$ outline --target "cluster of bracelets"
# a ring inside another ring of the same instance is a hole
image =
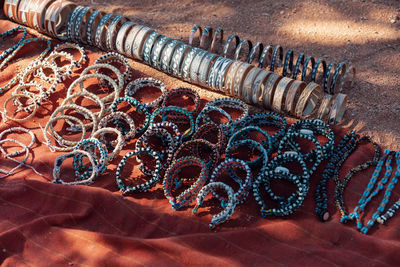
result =
[[[7,16],[16,21],[34,28],[44,33],[62,40],[67,40],[95,46],[103,50],[117,52],[126,56],[142,61],[159,70],[189,82],[210,88],[222,93],[242,99],[247,103],[257,105],[266,109],[278,112],[285,112],[298,118],[317,118],[331,124],[338,123],[344,115],[347,96],[343,94],[339,94],[333,99],[330,94],[324,94],[321,86],[313,82],[308,83],[294,79],[287,77],[288,70],[293,72],[293,63],[284,67],[283,75],[273,73],[277,62],[278,53],[283,57],[283,49],[265,50],[266,56],[271,54],[271,64],[268,70],[264,68],[264,64],[258,66],[226,57],[226,53],[222,56],[191,45],[194,35],[199,27],[194,30],[188,44],[165,36],[148,27],[136,23],[121,15],[115,15],[107,13],[88,7],[76,5],[68,1],[56,0],[42,0],[40,5],[33,5],[33,0],[7,0],[4,5],[4,9]],[[334,88],[338,77],[343,83],[348,72],[355,69],[349,67],[347,72],[344,64],[335,70],[330,87]],[[21,17],[32,16],[37,19],[36,13],[41,15],[37,23],[33,20],[25,20]],[[298,60],[299,65],[303,62],[303,69],[307,68],[310,58],[306,58],[308,63]],[[335,67],[330,63],[326,80],[330,79],[330,70]],[[204,39],[205,31],[201,31],[200,40]],[[226,51],[232,42],[233,36],[226,46]],[[315,77],[318,70],[318,65],[313,72]],[[289,57],[294,54],[286,53]],[[325,66],[321,60],[320,65]]]
[[[251,40],[245,38],[241,40],[238,35],[232,34],[224,41],[223,29],[219,27],[215,30],[207,25],[203,30],[199,25],[195,25],[193,28],[189,37],[189,45],[193,45],[197,33],[198,45],[199,47],[212,53],[219,53],[225,58],[229,57],[236,61],[240,59],[249,64],[253,64],[262,69],[266,69],[292,79],[281,78],[276,81],[272,81],[273,77],[270,78],[272,82],[276,83],[271,106],[275,112],[282,112],[300,117],[294,106],[296,94],[302,93],[305,85],[300,86],[300,82],[295,83],[293,80],[299,79],[304,82],[308,81],[315,82],[319,81],[324,91],[319,108],[315,116],[320,119],[325,121],[329,119],[331,123],[334,118],[343,116],[335,113],[344,112],[346,103],[347,96],[341,92],[343,88],[348,83],[351,88],[355,78],[355,68],[350,64],[343,62],[337,64],[334,62],[328,63],[322,59],[315,60],[312,56],[306,56],[302,53],[298,54],[296,62],[294,60],[294,52],[288,48],[285,54],[283,48],[279,45],[274,46],[270,45],[265,46],[260,42],[253,43]],[[257,75],[255,70],[248,74],[249,79]]]
[[[51,49],[51,42],[42,38],[24,39],[23,44],[35,41],[46,41],[47,45],[46,49],[21,72],[16,75],[13,79],[0,89],[0,93],[4,93],[14,87],[12,94],[5,101],[3,107],[2,116],[4,121],[10,120],[22,122],[27,120],[34,116],[38,108],[42,105],[44,101],[48,100],[51,94],[55,92],[58,84],[71,76],[73,72],[79,68],[87,59],[84,49],[76,44],[66,43],[55,46],[52,52],[48,53]],[[80,52],[80,59],[75,59],[73,55],[67,51],[72,49]],[[14,112],[10,112],[8,104],[12,102],[15,107]],[[56,65],[59,61],[69,63],[62,65]],[[19,26],[13,29],[18,29]],[[16,115],[22,113],[22,115]]]

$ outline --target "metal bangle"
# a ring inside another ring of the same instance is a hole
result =
[[[327,121],[330,110],[332,99],[332,95],[328,94],[324,94],[324,96],[322,100],[319,108],[317,114],[317,118],[325,122]]]
[[[160,69],[160,63],[161,53],[166,44],[170,42],[172,39],[168,37],[164,36],[161,36],[154,44],[153,48],[151,52],[151,59],[150,61],[152,66],[157,69]]]
[[[223,84],[223,89],[224,93],[228,95],[232,95],[233,88],[234,84],[234,80],[237,69],[239,68],[242,63],[242,62],[237,61],[233,61],[232,65],[230,66],[226,72],[225,81]]]
[[[94,45],[99,48],[104,50],[105,48],[105,40],[104,40],[106,32],[107,26],[108,25],[113,14],[107,14],[103,16],[100,21],[96,28],[95,35]]]
[[[283,77],[277,74],[273,73],[272,73],[267,80],[265,84],[263,93],[262,97],[263,107],[266,109],[271,109],[271,106],[274,93],[278,83]]]
[[[215,83],[215,88],[219,89],[220,92],[224,92],[224,86],[226,78],[226,74],[227,74],[234,61],[230,59],[226,59],[217,71],[217,77]]]
[[[190,70],[189,77],[190,75],[189,81],[194,82],[192,83],[197,83],[198,81],[199,70],[201,62],[208,52],[204,50],[200,50],[193,59],[193,60],[190,66]]]
[[[115,48],[118,53],[123,54],[124,54],[124,50],[126,38],[127,38],[127,34],[136,24],[130,21],[125,21],[119,29],[117,33],[116,40]]]
[[[272,72],[262,69],[262,70],[255,78],[252,84],[251,89],[251,104],[257,105],[261,106],[262,100],[262,95],[264,88],[265,83],[269,77],[272,73]]]
[[[250,70],[254,68],[254,66],[250,64],[246,63],[242,63],[236,72],[233,87],[233,95],[237,97],[242,98],[242,93],[243,95],[242,89],[243,91],[243,85],[245,78]]]
[[[290,78],[284,77],[279,82],[276,88],[274,96],[272,102],[272,107],[273,111],[278,112],[278,113],[283,111],[282,105],[285,101],[287,90],[294,81],[294,80]]]
[[[207,53],[205,57],[203,59],[200,64],[198,76],[198,83],[202,85],[204,85],[208,84],[208,77],[210,73],[210,69],[213,64],[218,57],[218,55],[211,53]]]
[[[311,82],[306,86],[302,92],[298,101],[295,109],[295,113],[297,117],[301,118],[310,114],[311,114],[317,105],[322,93],[321,88],[318,84]]]
[[[132,55],[135,59],[142,60],[143,60],[142,54],[144,42],[149,34],[155,31],[148,27],[143,27],[138,33],[135,38],[132,48]]]
[[[346,110],[347,96],[348,95],[340,93],[338,94],[337,94],[334,101],[333,102],[331,111],[329,115],[329,119],[328,123],[330,124],[334,124],[339,123],[342,119]]]
[[[108,50],[115,51],[116,49],[116,41],[117,35],[121,26],[122,25],[128,20],[127,18],[121,15],[117,15],[111,20],[109,26],[107,30],[106,37],[106,46]]]
[[[78,42],[84,43],[84,40],[82,34],[81,27],[86,24],[88,19],[90,16],[90,7],[86,7],[82,9],[77,16],[74,22],[74,32],[73,41]],[[84,23],[84,19],[86,16],[86,20]]]
[[[162,35],[156,32],[151,32],[153,33],[150,33],[144,43],[143,47],[142,58],[143,56],[143,61],[149,64],[152,62],[150,61],[151,55],[151,51],[155,42],[162,36]]]
[[[244,100],[247,103],[251,104],[253,102],[251,101],[252,95],[252,87],[254,83],[255,79],[263,70],[259,68],[252,68],[248,73],[245,79],[244,79],[242,92],[241,96]]]
[[[160,70],[168,72],[169,70],[170,64],[175,50],[178,47],[183,44],[183,42],[176,40],[171,40],[165,47],[162,52],[161,54],[160,65]]]
[[[192,47],[185,55],[183,60],[180,77],[184,79],[184,80],[188,80],[189,79],[190,71],[190,66],[193,60],[193,59],[198,52],[201,51],[203,51],[198,48]]]
[[[191,48],[191,47],[185,44],[183,44],[181,45],[175,49],[168,72],[173,75],[179,77],[181,77],[181,69],[183,61],[183,60],[188,52]]]
[[[99,23],[101,19],[105,14],[104,12],[98,10],[94,10],[94,11],[89,17],[86,26],[86,40],[87,44],[92,45],[93,45],[94,39],[93,33],[96,33],[96,30]]]
[[[289,87],[289,88],[286,95],[284,107],[284,110],[292,115],[296,116],[295,107],[297,102],[296,99],[300,96],[304,89],[307,85],[306,83],[301,81],[295,80]]]

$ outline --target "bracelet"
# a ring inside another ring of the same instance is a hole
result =
[[[227,158],[215,168],[210,178],[210,183],[216,182],[218,177],[222,176],[225,170],[229,173],[231,172],[235,175],[229,175],[240,186],[238,190],[234,195],[236,200],[235,205],[242,204],[246,199],[248,195],[251,190],[252,184],[252,175],[251,170],[247,164],[243,160]],[[236,175],[233,168],[237,168],[245,171],[246,175],[244,180]],[[221,205],[223,208],[226,203],[225,199],[214,191],[213,195],[221,201],[222,201]]]
[[[245,58],[248,58],[250,56],[250,52],[251,52],[253,46],[251,41],[245,38],[244,38],[237,44],[234,55],[233,59],[236,60],[238,60],[241,52],[245,44],[247,44],[248,48],[248,55],[245,55]]]
[[[238,45],[240,41],[239,37],[237,35],[231,34],[233,35],[230,35],[227,39],[223,48],[223,54],[222,52],[223,57],[227,57],[227,55],[228,51],[231,46],[233,39],[235,42],[235,50]]]
[[[0,140],[3,140],[4,135],[15,132],[24,132],[29,134],[31,138],[31,142],[27,145],[24,145],[24,147],[29,148],[31,148],[36,141],[36,138],[34,133],[29,129],[28,129],[21,127],[12,127],[2,131],[0,134]],[[21,155],[22,153],[26,152],[26,149],[24,148],[21,150],[15,151],[11,153],[5,154],[5,156],[10,157]],[[0,147],[2,147],[1,144]]]
[[[145,77],[147,78],[139,78],[133,81],[128,84],[125,90],[125,96],[129,97],[133,97],[137,92],[139,89],[150,87],[159,89],[161,91],[161,95],[153,101],[145,103],[142,103],[142,105],[150,109],[152,108],[156,108],[164,99],[167,92],[166,86],[162,81],[149,77]]]
[[[115,45],[117,37],[118,32],[122,25],[123,24],[128,20],[127,18],[121,15],[117,15],[111,20],[106,33],[106,47],[108,50],[115,51],[116,49],[116,45]]]
[[[239,140],[248,139],[253,140],[252,137],[251,139],[250,133],[253,132],[257,132],[262,134],[265,138],[266,139],[261,141],[257,140],[254,140],[255,141],[260,142],[267,151],[268,156],[272,155],[274,151],[273,150],[272,138],[270,134],[266,131],[257,126],[253,126],[249,125],[251,126],[246,126],[236,131],[235,132],[229,139],[227,146],[228,147],[232,146],[233,143]]]
[[[203,139],[211,143],[219,153],[221,156],[221,154],[225,148],[226,141],[226,137],[223,130],[221,126],[215,124],[209,123],[207,123],[197,128],[193,136],[192,135],[192,140],[201,139]]]
[[[74,23],[76,18],[80,12],[84,7],[82,6],[77,6],[72,12],[69,16],[67,23],[67,40],[73,41],[74,33]]]
[[[110,23],[113,14],[107,14],[102,17],[97,26],[95,33],[94,45],[99,48],[103,50],[106,50],[106,39],[105,41],[106,35],[106,31]]]
[[[80,57],[79,60],[74,60],[74,64],[76,68],[80,68],[82,65],[86,63],[88,59],[85,51],[84,48],[74,43],[72,43],[64,42],[64,43],[56,45],[54,48],[54,51],[59,52],[61,52],[66,49],[72,49],[76,50],[80,53]]]
[[[251,88],[251,93],[250,97],[251,101],[247,103],[250,103],[256,105],[261,106],[262,100],[262,94],[264,90],[265,84],[272,72],[265,70],[261,70],[252,83]]]
[[[200,49],[193,47],[192,48],[191,47],[185,55],[184,54],[181,70],[179,77],[185,80],[189,80],[190,76],[190,71],[191,63],[192,63],[195,56],[195,55],[201,51]]]
[[[164,128],[160,127],[160,124],[152,124],[146,131],[143,135],[138,138],[135,145],[135,151],[142,149],[147,149],[156,152],[162,162],[161,169],[162,170],[166,169],[170,164],[173,158],[174,151],[175,147],[175,141],[170,133]],[[154,136],[161,140],[154,148],[150,146],[149,140],[151,136]],[[147,175],[151,175],[151,172],[143,166],[142,172]],[[138,161],[141,162],[140,158],[138,158]],[[166,146],[168,147],[162,150]]]
[[[208,169],[211,170],[216,166],[220,158],[220,154],[214,145],[208,141],[204,139],[194,139],[185,142],[181,144],[174,154],[174,160],[187,156],[193,156],[203,161]]]
[[[143,46],[147,36],[151,33],[155,31],[148,27],[144,27],[140,29],[140,30],[135,37],[135,39],[132,48],[132,55],[135,59],[142,60],[143,60],[142,54],[143,52]]]
[[[177,125],[174,123],[166,121],[165,121],[158,123],[154,123],[150,125],[150,127],[161,128],[165,129],[169,129],[169,131],[168,131],[171,135],[173,139],[174,144],[174,148],[175,148],[179,147],[182,142],[182,137],[179,129]],[[144,142],[147,147],[148,145],[145,139],[145,141]]]
[[[186,104],[186,99],[191,99],[194,105],[194,106],[193,110],[189,110],[189,109],[185,107],[187,109],[192,113],[193,117],[196,117],[200,110],[200,97],[198,93],[192,89],[190,88],[183,87],[179,87],[179,88],[172,89],[170,90],[166,90],[165,96],[161,105],[162,106],[164,107],[169,106],[177,106],[180,104]],[[179,98],[179,101],[173,101],[174,98]]]
[[[79,42],[83,43],[85,39],[83,36],[81,29],[82,26],[86,24],[90,16],[91,11],[90,13],[91,8],[89,7],[84,7],[79,13],[73,23],[74,23],[73,28],[74,28],[73,32],[72,41],[75,42]]]
[[[300,96],[296,106],[295,111],[296,116],[300,118],[308,115],[312,113],[312,112],[315,108],[322,95],[321,87],[317,84],[312,82],[305,87]]]
[[[270,74],[264,86],[264,89],[262,95],[262,99],[263,107],[266,109],[271,109],[272,99],[273,101],[275,91],[278,84],[283,77],[279,75],[273,73],[271,74]],[[271,65],[272,67],[272,62]],[[274,70],[269,70],[272,71]]]
[[[313,135],[313,131],[311,131],[306,129],[302,129],[298,132],[289,132],[284,136],[279,145],[278,150],[278,154],[282,154],[284,150],[292,150],[298,153],[302,154],[303,159],[312,162],[312,165],[309,170],[311,176],[315,171],[318,166],[324,158],[323,154],[323,150],[321,145],[317,138]],[[306,139],[312,142],[316,147],[310,151],[306,153],[302,153],[300,145],[297,141],[299,138]]]
[[[240,115],[237,119],[233,120],[232,125],[235,126],[239,124],[243,121],[247,119],[249,113],[249,109],[248,105],[239,99],[231,97],[223,97],[225,98],[220,98],[207,102],[206,107],[211,106],[212,106],[220,108],[229,108],[234,109],[242,111]]]
[[[86,41],[89,45],[93,46],[95,41],[95,36],[93,36],[93,33],[96,33],[96,30],[99,23],[101,19],[105,14],[104,12],[98,10],[94,10],[89,17],[86,26]]]
[[[23,35],[19,41],[18,42],[18,43],[7,49],[3,51],[0,55],[0,60],[2,60],[20,46],[23,45],[23,41],[24,41],[27,35],[27,31],[25,27],[19,26],[18,26],[2,33],[0,33],[0,38],[1,38],[12,35],[20,30],[24,31],[23,32]],[[7,59],[10,60],[11,60],[11,58]]]
[[[117,63],[118,66],[122,65],[123,66],[125,70],[122,74],[124,82],[127,83],[130,81],[132,74],[132,69],[127,58],[115,52],[111,52],[104,54],[97,58],[94,64],[99,64],[103,63],[108,64]],[[99,69],[96,69],[96,74],[98,70]]]
[[[89,123],[83,124],[87,131],[88,128],[92,128],[92,132],[95,132],[97,128],[98,122],[97,116],[92,112],[88,109],[79,105],[73,104],[67,104],[59,107],[54,111],[50,117],[50,119],[51,119],[55,118],[59,113],[64,116],[64,111],[69,109],[76,110],[77,114],[82,114],[87,120],[91,120],[91,122]],[[71,126],[74,130],[78,131],[83,130],[72,124]],[[71,143],[67,143],[66,144],[74,145],[77,144],[73,142]],[[55,136],[60,137],[55,131],[54,133]],[[69,122],[68,120],[65,121]]]
[[[289,87],[286,95],[284,107],[285,107],[285,111],[292,115],[296,116],[296,110],[295,112],[296,103],[298,103],[299,98],[302,93],[306,87],[308,85],[304,82],[295,80]]]
[[[160,173],[161,165],[159,157],[155,152],[144,148],[140,148],[140,149],[133,151],[128,152],[122,159],[117,168],[116,173],[116,182],[122,194],[124,195],[131,192],[146,192],[157,184],[160,179]],[[133,156],[139,157],[142,153],[155,159],[155,170],[152,172],[151,179],[141,184],[133,186],[129,186],[125,184],[121,177],[123,169],[126,164],[127,160]]]
[[[29,95],[23,94],[14,94],[7,98],[4,103],[3,108],[2,117],[4,122],[6,122],[8,118],[9,119],[13,121],[20,122],[26,121],[35,115],[38,106],[35,100],[30,97]],[[22,118],[18,118],[10,117],[7,113],[7,109],[6,107],[8,103],[12,100],[16,100],[18,98],[26,98],[28,99],[28,103],[31,102],[28,107],[22,108],[20,105],[17,109],[14,113],[14,114],[22,110],[28,112],[32,112],[26,116]],[[33,111],[31,108],[33,105]]]
[[[55,117],[51,117],[45,127],[42,131],[44,138],[46,142],[45,144],[48,146],[51,152],[58,151],[69,151],[73,150],[73,147],[79,142],[75,141],[71,141],[63,139],[59,134],[58,134],[54,136],[52,135],[60,146],[54,146],[52,145],[50,140],[47,135],[49,127],[55,135],[56,132],[51,124],[55,121],[63,119],[66,120],[74,121],[78,124],[80,125],[81,135],[82,136],[80,140],[80,141],[84,139],[85,138],[86,130],[82,121],[79,119],[75,117],[66,115],[62,115]]]
[[[243,88],[241,92],[241,96],[244,100],[247,103],[251,104],[252,102],[252,96],[253,96],[252,92],[252,88],[254,84],[255,78],[264,70],[262,70],[258,68],[252,68],[248,73],[243,83]]]
[[[121,131],[118,130],[114,128],[108,127],[104,127],[106,128],[100,128],[95,132],[92,134],[92,138],[96,138],[106,145],[108,149],[113,148],[112,152],[108,155],[110,161],[112,161],[120,152],[125,144],[125,139],[121,132]],[[108,144],[106,143],[104,135],[107,134],[111,134],[113,133],[117,134],[117,140],[112,141]]]
[[[106,80],[111,84],[114,89],[114,91],[106,96],[105,96],[100,100],[104,103],[110,100],[114,100],[118,97],[120,90],[118,86],[112,78],[106,75],[100,74],[82,74],[79,78],[74,81],[69,87],[67,91],[67,96],[69,96],[75,93],[73,89],[75,88],[78,83],[81,90],[81,91],[85,92],[89,92],[83,85],[83,81],[92,78],[97,78],[102,80]],[[97,64],[96,67],[100,67]],[[109,67],[111,66],[112,67],[110,64]],[[117,70],[116,67],[115,70]]]
[[[327,159],[331,154],[334,148],[334,141],[335,137],[334,133],[330,127],[319,119],[314,120],[304,119],[296,122],[290,126],[287,132],[289,133],[296,132],[304,133],[312,135],[321,135],[325,137],[327,141],[322,147],[322,155],[323,159]],[[296,149],[297,150],[301,149],[298,146]],[[304,159],[309,159],[306,155]]]
[[[182,69],[183,61],[188,52],[191,48],[191,47],[185,44],[182,44],[176,48],[173,54],[169,70],[168,69],[168,73],[174,75],[172,76],[181,77],[182,73]]]
[[[77,6],[77,5],[71,2],[67,1],[59,0],[55,0],[57,1],[52,2],[45,12],[44,21],[44,31],[50,35],[54,37],[58,38],[62,40],[67,40],[66,33],[66,29],[67,25],[68,15],[72,13]]]
[[[329,114],[332,101],[332,95],[328,94],[324,94],[324,96],[322,100],[319,108],[317,114],[317,118],[325,122],[327,122],[327,117]]]
[[[12,20],[18,22],[18,17],[17,8],[20,1],[21,0],[5,0],[4,3],[4,10],[3,10],[6,16]]]
[[[160,65],[161,53],[166,45],[172,40],[172,39],[163,35],[155,41],[152,49],[150,55],[150,65],[159,70],[160,70]]]
[[[96,105],[100,107],[100,111],[94,113],[99,121],[104,115],[106,111],[105,105],[104,104],[98,96],[92,93],[86,91],[84,92],[79,92],[66,97],[61,104],[61,106],[63,106],[69,104],[75,104],[80,105],[73,101],[74,98],[84,97],[82,98],[87,98],[98,104]]]
[[[217,88],[217,81],[218,73],[224,62],[228,61],[230,59],[228,59],[218,56],[214,61],[211,66],[208,75],[208,79],[206,82],[209,87],[213,88]]]
[[[224,92],[225,88],[226,78],[226,76],[232,66],[234,61],[231,60],[227,58],[218,70],[216,75],[215,88],[217,88],[220,92]]]
[[[229,65],[229,67],[223,75],[225,75],[225,77],[222,84],[220,84],[220,86],[222,85],[222,90],[225,94],[229,95],[233,95],[234,78],[236,73],[238,69],[242,63],[238,61],[234,61],[233,63]]]
[[[130,29],[127,34],[126,37],[124,45],[124,55],[132,57],[132,47],[134,43],[136,36],[138,33],[144,26],[136,24],[131,28]]]
[[[29,83],[21,83],[17,85],[17,86],[12,93],[12,95],[22,94],[29,98],[29,99],[35,103],[33,103],[27,106],[23,106],[25,105],[18,99],[21,97],[17,97],[13,99],[13,102],[14,106],[18,106],[14,114],[20,111],[32,112],[32,105],[40,106],[42,103],[43,97],[45,94],[45,92],[41,84],[39,84],[35,82],[31,82]],[[31,88],[34,87],[37,89],[37,92],[31,92],[26,90],[27,88]]]
[[[109,88],[114,90],[114,92],[102,98],[103,102],[111,101],[115,100],[120,94],[120,93],[123,89],[124,85],[124,77],[122,76],[120,70],[110,64],[100,63],[96,64],[94,64],[84,69],[84,70],[81,74],[81,78],[84,80],[82,77],[86,75],[91,75],[89,70],[95,70],[95,74],[99,75],[97,76],[89,76],[99,78],[99,85],[104,87]],[[102,69],[103,68],[112,71],[117,77],[118,82],[118,86],[112,78],[110,83],[110,79],[106,79],[106,81],[103,80],[104,76],[111,78],[109,75],[106,75],[98,73],[100,69]],[[83,82],[81,80],[80,84],[80,88],[84,90]],[[71,84],[70,88],[73,88]]]
[[[226,111],[221,108],[213,106],[208,106],[206,105],[197,116],[195,124],[195,131],[197,131],[202,123],[208,124],[212,124],[220,127],[223,129],[224,133],[227,137],[231,135],[233,121],[231,116]],[[211,119],[208,114],[213,111],[218,112],[222,115],[228,119],[228,122],[219,124]]]
[[[199,82],[198,81],[199,70],[201,62],[203,59],[208,53],[208,52],[204,50],[199,50],[193,58],[192,62],[190,63],[189,72],[188,81],[195,83]]]
[[[21,1],[5,1],[5,5],[7,3],[9,4],[8,9],[8,13],[13,15],[11,16],[13,16],[15,21],[24,25],[28,26],[28,20],[30,8],[29,6],[31,1],[23,1],[19,0]],[[14,15],[14,11],[15,9],[15,13]],[[12,4],[10,3],[13,2]]]
[[[339,123],[342,119],[344,115],[347,101],[347,95],[341,93],[337,94],[333,102],[332,106],[329,116],[328,124],[334,124]]]
[[[177,48],[183,44],[181,41],[175,40],[171,40],[165,47],[162,51],[161,53],[160,60],[160,69],[165,72],[169,72],[170,66],[171,66],[171,62],[174,52]]]
[[[265,168],[268,161],[268,153],[266,149],[259,142],[249,139],[245,139],[243,140],[239,140],[233,143],[226,147],[225,153],[225,157],[228,158],[235,158],[238,156],[242,157],[242,153],[235,153],[235,156],[233,151],[237,151],[240,147],[245,147],[248,152],[247,156],[248,160],[244,160],[246,164],[250,167],[254,167],[260,165],[261,165],[261,168]],[[250,159],[255,155],[254,151],[258,151],[259,156],[256,159],[252,160]]]
[[[119,111],[114,111],[100,120],[98,128],[100,129],[103,128],[108,128],[107,124],[109,123],[107,122],[113,122],[114,126],[119,127],[122,134],[125,140],[125,142],[127,142],[134,137],[137,133],[137,132],[134,120],[127,114],[123,112]],[[126,125],[130,128],[128,130],[121,121],[121,120],[125,121]]]
[[[53,183],[60,183],[66,185],[88,185],[94,182],[98,174],[98,172],[97,167],[91,154],[88,152],[80,150],[74,150],[74,151],[64,154],[60,156],[55,160],[53,172],[53,179],[54,179]],[[78,156],[79,155],[84,156],[88,158],[92,166],[91,175],[91,176],[84,180],[82,180],[71,182],[66,182],[61,179],[60,178],[60,171],[62,163],[68,158],[70,158]]]
[[[158,40],[160,37],[164,36],[154,31],[153,32],[149,34],[144,42],[143,47],[142,57],[144,62],[151,64],[151,52],[154,45]]]
[[[21,142],[17,140],[13,139],[2,139],[4,140],[0,140],[0,150],[4,157],[16,163],[18,163],[18,165],[9,170],[8,171],[0,168],[0,172],[6,175],[0,176],[0,179],[3,179],[7,177],[12,175],[18,169],[23,166],[27,166],[33,168],[31,169],[36,170],[31,166],[25,163],[28,159],[29,155],[29,150],[27,146]],[[4,144],[6,142],[13,142],[17,144],[23,148],[19,154],[25,153],[24,159],[21,161],[19,161],[13,158],[12,157],[15,152],[13,153],[6,153],[6,152],[2,146],[3,142]]]
[[[228,198],[228,202],[227,200],[224,210],[219,213],[213,216],[210,224],[209,225],[209,229],[214,229],[217,224],[220,224],[226,221],[233,215],[236,201],[233,190],[232,188],[225,184],[220,182],[213,182],[215,183],[210,183],[203,187],[200,191],[197,196],[197,203],[194,209],[193,208],[193,213],[197,213],[199,207],[202,205],[205,198],[208,194],[216,189],[222,189],[227,192]]]
[[[164,194],[171,204],[173,209],[177,210],[190,204],[194,199],[207,180],[208,174],[208,169],[203,161],[195,157],[189,156],[191,157],[183,157],[176,160],[170,165],[165,174],[163,182]],[[201,168],[199,175],[195,182],[187,189],[178,196],[173,196],[172,192],[173,184],[178,189],[182,183],[182,179],[179,175],[179,172],[184,168],[190,167],[191,166],[196,166]]]
[[[230,92],[235,96],[243,98],[243,86],[244,80],[250,70],[254,68],[254,66],[250,64],[244,63],[242,63],[236,72],[233,87],[233,91]]]
[[[118,53],[123,54],[125,53],[124,48],[126,44],[125,44],[127,37],[127,33],[136,25],[135,23],[130,21],[125,21],[118,30],[116,38],[115,49]]]
[[[188,138],[194,133],[195,129],[195,124],[192,113],[187,110],[187,109],[175,106],[169,106],[165,107],[161,107],[155,110],[151,115],[150,120],[150,124],[154,124],[156,118],[159,114],[161,117],[161,121],[165,121],[169,119],[171,119],[171,115],[179,114],[183,115],[184,116],[181,116],[186,118],[186,122],[189,122],[189,128],[185,130],[182,134],[182,139],[186,139]],[[166,113],[169,112],[170,114]]]
[[[275,92],[275,94],[272,101],[272,109],[276,112],[280,112],[283,110],[282,103],[286,102],[285,101],[286,94],[287,90],[294,81],[295,80],[285,77],[281,79],[277,85]]]
[[[83,150],[89,152],[93,157],[97,170],[98,174],[102,174],[106,171],[109,159],[107,151],[104,144],[95,138],[89,138],[80,141],[75,145],[74,150]],[[83,157],[82,155],[73,156],[74,168],[76,172],[76,176],[83,180],[88,178],[91,170],[90,167],[88,170],[78,174],[78,170],[86,169],[82,161]],[[97,154],[101,155],[97,158]]]
[[[135,108],[137,113],[140,113],[145,116],[144,120],[143,125],[139,127],[136,129],[136,133],[141,133],[145,132],[148,127],[149,124],[152,123],[151,116],[152,116],[149,112],[147,108],[145,106],[135,99],[131,97],[120,97],[116,99],[115,99],[110,108],[111,112],[116,112],[118,104],[125,102],[129,104],[131,107]],[[137,123],[135,123],[135,125],[140,125]],[[130,116],[133,118],[134,120],[134,116]]]
[[[57,70],[60,74],[60,78],[63,80],[72,75],[72,69],[76,66],[76,62],[72,54],[65,52],[61,52],[53,51],[46,59],[47,62],[51,65],[56,65],[57,67]],[[58,58],[65,59],[71,62],[70,64],[59,66],[58,67],[56,63]],[[46,77],[46,76],[43,72],[42,68],[38,70],[40,78],[41,77]]]

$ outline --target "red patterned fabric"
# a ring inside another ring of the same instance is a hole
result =
[[[263,265],[322,266],[371,266],[398,265],[400,261],[400,239],[399,217],[395,217],[385,225],[374,226],[366,236],[358,232],[354,225],[344,225],[339,222],[339,215],[334,206],[332,199],[333,185],[329,182],[329,211],[332,216],[328,222],[322,224],[314,214],[315,203],[313,197],[315,186],[319,179],[325,162],[311,178],[311,190],[303,205],[294,215],[287,218],[262,218],[252,195],[244,205],[238,206],[232,218],[212,231],[208,227],[211,217],[208,207],[199,208],[199,216],[194,216],[191,211],[194,205],[180,211],[174,211],[164,197],[161,184],[149,192],[122,197],[115,183],[115,162],[109,166],[108,171],[91,186],[65,186],[51,183],[54,160],[61,153],[51,153],[43,143],[44,139],[38,124],[44,126],[53,110],[60,104],[66,93],[66,85],[57,89],[49,104],[40,109],[38,116],[27,122],[22,126],[33,129],[38,139],[32,150],[29,162],[45,176],[36,175],[31,169],[23,168],[14,175],[0,181],[0,262],[7,266],[27,265],[44,266],[69,265],[110,266],[155,265],[214,265],[237,266],[242,265],[259,266]],[[0,75],[0,86],[4,85],[42,49],[41,45],[32,45],[24,49]],[[344,195],[347,207],[352,208],[360,197],[373,170],[371,168],[354,176]],[[345,163],[341,173],[345,174],[350,168],[372,157],[372,146],[360,146]],[[10,29],[16,25],[3,19],[0,23],[0,32]],[[8,38],[0,43],[0,52],[10,46],[15,39]],[[348,131],[335,126],[336,141]],[[379,203],[375,200],[367,211],[368,220]],[[12,164],[2,156],[0,167],[7,168]],[[0,131],[17,124],[0,122]],[[90,64],[100,53],[89,52]],[[0,97],[0,109],[10,92]],[[395,188],[392,198],[397,200],[399,189]]]

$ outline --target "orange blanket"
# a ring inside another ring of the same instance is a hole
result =
[[[254,266],[267,265],[332,266],[336,265],[347,266],[369,266],[398,265],[400,261],[400,239],[399,216],[392,219],[385,225],[374,226],[366,236],[358,232],[354,225],[339,224],[339,215],[332,201],[333,183],[329,183],[329,210],[332,217],[328,222],[322,223],[315,216],[313,194],[325,162],[311,178],[311,190],[303,205],[294,215],[287,218],[261,218],[258,207],[251,194],[247,203],[237,207],[233,217],[212,231],[207,227],[211,217],[208,206],[199,209],[199,216],[192,215],[191,206],[181,211],[174,211],[164,196],[160,185],[149,192],[122,197],[115,183],[115,163],[110,165],[107,172],[91,186],[65,186],[51,183],[53,165],[58,153],[52,153],[43,143],[43,136],[38,125],[44,126],[49,116],[65,96],[65,88],[61,88],[33,119],[22,126],[33,129],[38,139],[32,150],[29,162],[46,177],[41,177],[28,168],[23,168],[16,174],[0,181],[0,262],[6,265],[68,266],[77,265],[102,266],[137,265],[223,265],[230,266],[249,265]],[[31,45],[19,53],[13,63],[0,73],[0,86],[4,85],[42,49],[42,45]],[[373,170],[371,168],[354,177],[346,190],[345,199],[347,207],[353,208],[365,187]],[[361,146],[345,163],[341,173],[345,174],[351,167],[372,158],[372,146]],[[16,24],[0,19],[0,32],[10,29]],[[0,52],[10,46],[16,39],[8,38],[0,43]],[[336,141],[348,131],[335,126]],[[375,210],[378,202],[374,200],[367,212],[368,219]],[[0,131],[17,124],[0,122]],[[99,53],[89,52],[89,61],[91,65]],[[2,156],[1,167],[10,166],[10,162]],[[0,108],[10,92],[0,97]],[[392,198],[396,199],[400,196],[396,187]]]

